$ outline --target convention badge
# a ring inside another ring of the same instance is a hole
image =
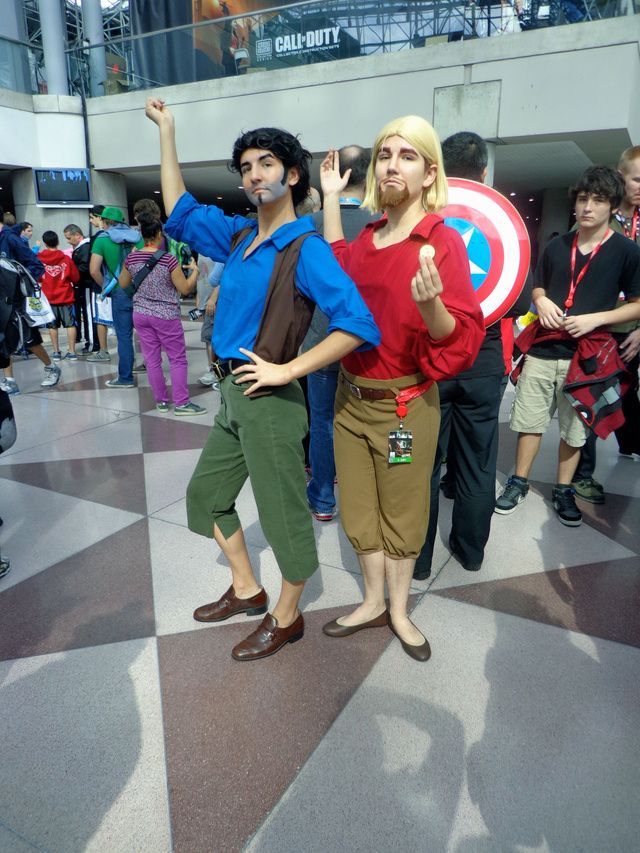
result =
[[[420,260],[425,259],[429,259],[433,260],[435,256],[435,248],[429,244],[425,244],[420,248],[419,255]]]
[[[487,327],[506,315],[516,302],[524,286],[529,270],[531,255],[529,236],[521,216],[509,200],[491,187],[467,179],[452,178],[448,180],[449,204],[439,212],[446,224],[459,232],[464,242],[468,256],[471,281],[483,313]]]
[[[388,446],[389,448],[388,462],[391,464],[404,463],[410,463],[412,460],[412,430],[397,429],[389,432]]]

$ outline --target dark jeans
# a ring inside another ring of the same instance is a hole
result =
[[[429,524],[425,542],[415,567],[423,571],[430,569],[437,532],[440,467],[444,455],[453,462],[455,492],[450,539],[457,553],[465,563],[482,563],[484,556],[484,549],[489,537],[495,502],[495,484],[498,443],[498,418],[502,389],[502,375],[447,380],[438,383],[440,395],[441,423],[431,483],[431,498]]]
[[[117,337],[118,359],[118,377],[121,382],[133,382],[133,375],[132,371],[134,362],[133,335],[133,305],[132,298],[127,295],[122,288],[116,287],[112,292],[112,304],[113,322]]]
[[[334,483],[335,477],[335,467],[333,443],[333,426],[335,398],[339,373],[334,370],[320,370],[307,375],[307,385],[310,414],[310,440],[309,455],[312,477],[307,487],[307,493],[309,504],[312,508],[324,512],[332,512],[335,507]]]

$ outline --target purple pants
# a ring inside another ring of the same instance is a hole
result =
[[[189,392],[187,382],[187,360],[184,333],[180,318],[170,319],[163,319],[133,311],[133,323],[138,335],[147,370],[147,376],[156,402],[169,402],[167,387],[162,367],[161,350],[165,350],[169,363],[173,400],[175,406],[181,406],[189,402]]]

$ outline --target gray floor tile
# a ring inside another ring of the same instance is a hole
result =
[[[160,853],[171,850],[164,761],[164,749],[155,639],[80,650],[0,665],[3,711],[0,717],[3,759],[0,765],[0,787],[2,791],[2,823],[38,849],[53,851],[156,851]]]

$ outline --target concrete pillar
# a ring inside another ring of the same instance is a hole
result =
[[[102,10],[100,0],[82,0],[82,15],[84,39],[91,46],[88,52],[89,64],[89,72],[90,94],[93,97],[105,95],[104,86],[107,74],[106,69],[106,58],[104,44],[104,34]]]
[[[66,33],[66,27],[63,15],[63,9],[61,0],[39,0],[40,19],[42,32],[44,59],[47,78],[48,94],[61,95],[68,95],[69,91],[65,50],[67,44]]]
[[[562,234],[567,232],[575,221],[569,217],[570,207],[567,188],[553,188],[544,190],[542,208],[538,234],[540,253],[544,249],[551,235],[555,232]]]

